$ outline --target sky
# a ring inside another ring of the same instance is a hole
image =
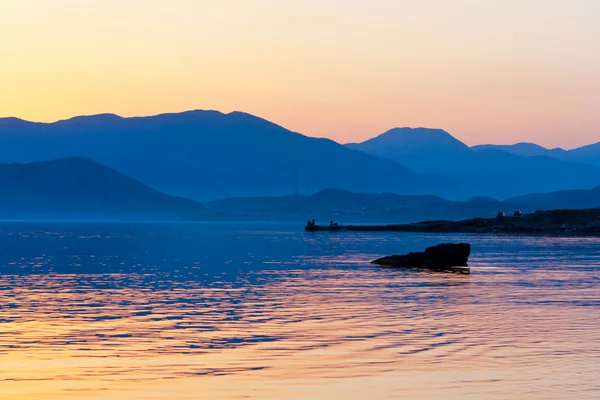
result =
[[[550,147],[571,148],[600,141],[600,0],[119,0],[0,0],[0,116],[13,116],[29,120],[49,122],[80,115],[115,113],[126,117],[198,109],[249,112],[309,136],[328,137],[343,143],[365,140],[396,126],[443,128],[467,144],[534,142]]]

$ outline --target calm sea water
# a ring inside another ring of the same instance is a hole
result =
[[[599,399],[600,391],[600,239],[569,238],[368,233],[306,234],[299,225],[205,224],[0,224],[0,399],[510,399]],[[410,251],[447,241],[469,241],[473,247],[471,275],[373,268],[368,262],[378,256]]]

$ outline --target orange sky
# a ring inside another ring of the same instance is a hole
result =
[[[0,116],[14,116],[37,121],[52,121],[82,114],[110,112],[128,116],[198,109],[239,110],[249,112],[310,136],[325,136],[341,142],[364,140],[395,126],[442,127],[469,144],[532,141],[549,146],[575,147],[600,140],[600,23],[600,1],[591,0],[554,1],[546,0],[293,0],[52,0],[9,0],[0,2]]]

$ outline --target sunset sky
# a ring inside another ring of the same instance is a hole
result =
[[[468,144],[532,141],[548,146],[575,147],[600,140],[600,1],[584,0],[184,0],[4,0],[0,2],[0,116],[13,116],[36,121],[53,121],[77,115],[111,112],[124,116],[147,115],[193,109],[242,110],[308,135],[328,137],[341,142],[361,141],[396,126],[425,126],[445,129]]]

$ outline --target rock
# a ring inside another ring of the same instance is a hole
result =
[[[377,265],[394,267],[415,268],[442,269],[447,269],[453,267],[468,267],[468,258],[470,254],[470,244],[464,243],[457,244],[441,244],[428,248],[423,252],[415,252],[404,255],[394,255],[381,258],[371,262]]]

